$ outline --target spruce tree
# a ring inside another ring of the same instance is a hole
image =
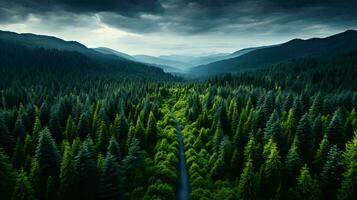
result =
[[[337,144],[339,148],[342,148],[343,146],[344,139],[342,115],[342,111],[343,110],[340,109],[336,110],[332,118],[328,127],[327,132],[328,140],[329,140],[331,144]]]
[[[121,160],[121,155],[119,145],[114,136],[110,139],[110,140],[107,152],[107,154],[110,153],[115,159],[118,164],[120,164]]]
[[[23,170],[22,169],[18,175],[17,174],[16,182],[13,195],[11,199],[14,200],[36,200],[34,191],[32,188],[31,184]]]
[[[9,159],[1,149],[0,150],[0,190],[1,198],[6,199],[11,199],[11,195],[12,196],[15,183],[16,176],[15,171],[12,166],[9,160]]]
[[[285,170],[286,174],[285,178],[287,181],[287,187],[288,187],[294,184],[297,177],[298,177],[299,173],[301,167],[303,162],[302,161],[299,154],[298,148],[295,142],[294,142],[291,147],[286,157],[285,162]]]
[[[153,148],[157,141],[157,128],[156,123],[157,123],[154,115],[153,112],[150,112],[149,119],[146,127],[146,138],[147,146],[150,151],[151,152]]]
[[[79,175],[79,184],[80,182],[79,196],[84,199],[95,199],[96,191],[97,193],[98,174],[97,170],[96,161],[95,162],[96,157],[92,157],[96,155],[92,155],[90,148],[89,150],[90,143],[88,142],[84,142],[86,143],[83,143],[76,157],[76,165],[77,171]]]
[[[104,161],[103,170],[103,172],[101,176],[100,182],[99,199],[108,200],[114,200],[121,199],[122,194],[121,189],[120,173],[118,164],[116,159],[109,151]]]
[[[10,134],[6,123],[5,124],[4,114],[2,113],[0,113],[0,148],[2,148],[5,152],[7,155],[11,155],[14,147],[14,139],[13,135]]]
[[[292,199],[301,200],[316,200],[320,199],[319,195],[320,195],[319,189],[317,184],[316,181],[313,180],[311,176],[308,168],[306,164],[301,168],[299,177],[297,179],[297,183],[294,189],[294,198]]]
[[[47,179],[47,177],[52,176],[55,182],[58,178],[60,170],[60,156],[57,150],[57,147],[51,135],[50,131],[47,128],[40,132],[40,134],[39,141],[37,146],[36,151],[35,157],[39,165],[42,177]]]
[[[320,176],[321,178],[321,184],[322,190],[324,194],[324,198],[331,199],[336,199],[336,192],[339,187],[340,187],[341,181],[341,177],[343,169],[342,155],[341,152],[335,144],[330,150],[327,157],[326,161],[324,165]]]
[[[338,199],[341,200],[352,200],[356,198],[357,194],[357,132],[355,132],[355,135],[352,141],[349,142],[346,146],[346,151],[343,156],[343,160],[346,167],[346,171],[343,173],[342,184],[341,182],[341,187],[338,192]]]
[[[76,200],[76,199],[80,198],[79,194],[79,176],[76,167],[76,163],[73,157],[72,151],[69,145],[65,145],[64,150],[65,148],[64,153],[61,165],[60,179],[59,192],[60,199]]]
[[[23,142],[18,138],[16,144],[13,156],[12,155],[12,160],[13,166],[17,169],[22,169],[20,168],[24,167],[26,157],[25,154]]]
[[[298,127],[297,125],[296,136],[297,136],[299,149],[301,153],[302,160],[306,163],[310,161],[312,156],[313,148],[314,141],[313,140],[312,129],[310,120],[308,114],[304,114],[306,115],[303,115],[299,122]]]
[[[257,184],[256,177],[254,171],[253,163],[252,159],[248,159],[243,170],[242,174],[241,174],[239,183],[238,188],[238,198],[241,199],[256,199],[257,197]]]

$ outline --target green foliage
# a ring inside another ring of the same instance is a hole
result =
[[[16,176],[15,171],[10,163],[8,158],[1,149],[0,152],[0,193],[2,198],[7,199],[11,199],[13,193],[13,189],[15,184],[15,180]]]
[[[14,200],[34,200],[36,199],[32,188],[30,182],[27,177],[24,171],[22,169],[18,175],[17,174],[16,182],[14,190],[14,193],[11,199]],[[3,195],[2,197],[4,197]]]

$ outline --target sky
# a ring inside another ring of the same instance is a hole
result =
[[[282,43],[295,38],[323,37],[350,29],[357,29],[357,0],[219,0],[0,0],[0,30],[56,36],[63,39],[77,41],[82,43],[89,47],[107,47],[133,55],[139,54],[154,55],[168,55],[172,54],[185,55],[204,55],[218,53],[229,53],[243,48]]]

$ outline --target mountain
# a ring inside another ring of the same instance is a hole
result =
[[[137,55],[133,56],[136,60],[141,62],[146,63],[154,64],[160,66],[170,66],[170,67],[182,69],[186,68],[190,65],[187,63],[177,61],[169,60],[158,57],[151,56],[145,55]]]
[[[159,80],[161,78],[170,79],[171,75],[166,74],[163,70],[153,66],[137,62],[121,57],[114,55],[104,54],[89,48],[77,42],[71,41],[65,41],[61,39],[49,36],[36,35],[32,34],[21,34],[10,32],[0,31],[0,71],[10,73],[25,71],[29,74],[36,72],[39,73],[45,72],[56,73],[78,73],[82,74],[91,73],[101,73],[120,74],[121,76],[152,77]]]
[[[128,60],[137,61],[135,58],[125,53],[114,50],[109,48],[103,47],[97,47],[99,48],[94,48],[92,49],[100,53],[112,55],[115,55]]]
[[[205,76],[226,73],[232,73],[245,71],[264,67],[279,63],[283,63],[293,59],[306,58],[306,57],[311,58],[328,58],[332,55],[338,55],[357,50],[357,31],[353,30],[349,30],[344,32],[324,38],[314,38],[305,40],[299,39],[295,39],[282,44],[254,50],[237,57],[225,60],[215,62],[205,65],[201,65],[191,69],[189,72],[193,74],[197,74]]]

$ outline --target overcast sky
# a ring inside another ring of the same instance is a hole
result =
[[[349,29],[357,29],[357,0],[240,0],[0,0],[0,29],[17,32],[28,32],[55,36],[68,40],[78,41],[90,47],[96,47],[103,46],[131,54],[164,55],[173,54],[190,55],[200,55],[225,52],[232,52],[242,48],[281,43],[294,38],[323,37]]]

